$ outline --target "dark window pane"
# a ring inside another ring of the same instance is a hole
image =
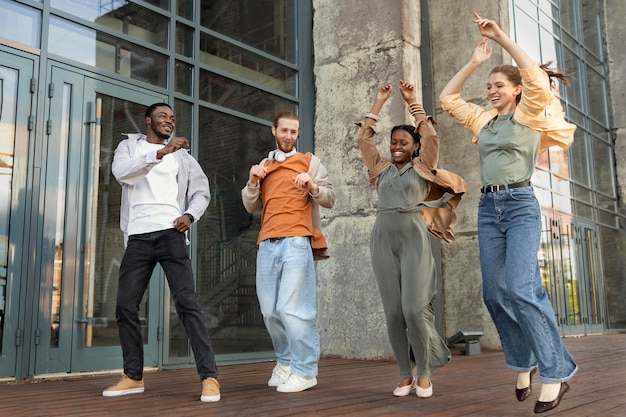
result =
[[[208,210],[197,225],[197,252],[195,258],[197,262],[197,289],[198,297],[204,309],[213,345],[217,354],[268,351],[272,351],[272,345],[262,320],[255,291],[256,241],[260,227],[260,212],[251,215],[245,211],[241,199],[241,189],[246,183],[250,166],[259,162],[274,146],[274,140],[269,126],[261,125],[205,108],[200,108],[199,129],[200,135],[198,159],[211,182],[212,200]]]
[[[177,15],[181,17],[189,20],[193,20],[194,4],[194,0],[177,0]]]
[[[295,41],[296,37],[294,24],[296,11],[294,0],[202,0],[200,22],[202,26],[275,56],[291,62],[295,62]]]
[[[197,146],[197,139],[192,137],[192,115],[193,108],[192,104],[176,98],[174,105],[174,111],[176,119],[174,136],[181,136],[187,138],[192,147]]]
[[[592,139],[596,185],[596,190],[600,191],[612,197],[615,197],[614,174],[613,154],[610,145],[597,139]]]
[[[192,28],[186,25],[177,22],[176,27],[176,53],[183,55],[190,58],[193,57],[194,46],[193,43],[193,38],[194,32]]]
[[[192,96],[193,78],[193,66],[186,63],[180,61],[176,61],[175,70],[175,90],[180,93]]]

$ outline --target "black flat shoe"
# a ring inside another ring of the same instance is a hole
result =
[[[530,395],[532,391],[532,379],[537,370],[536,366],[530,373],[530,382],[528,387],[520,389],[516,388],[515,391],[516,397],[519,402],[526,400]]]
[[[564,381],[561,385],[559,393],[556,399],[548,402],[537,401],[535,405],[534,412],[537,413],[542,413],[548,411],[557,407],[565,393],[569,390],[569,385]]]

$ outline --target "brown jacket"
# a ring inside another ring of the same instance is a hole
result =
[[[456,211],[463,195],[467,190],[467,183],[459,176],[449,171],[437,168],[439,153],[439,139],[433,126],[434,121],[431,117],[424,114],[415,114],[416,131],[421,135],[420,155],[413,159],[413,167],[420,177],[428,182],[428,192],[424,202],[437,200],[443,197],[449,198],[447,202],[447,207],[427,207],[421,212],[430,233],[435,237],[451,243],[455,240],[452,230],[456,223]],[[375,126],[366,126],[363,121],[356,124],[361,127],[359,132],[358,141],[367,170],[370,183],[377,186],[378,178],[393,162],[389,159],[381,157],[377,149],[374,138],[377,133]]]

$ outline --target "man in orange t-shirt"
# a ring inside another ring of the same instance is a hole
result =
[[[277,362],[267,386],[275,387],[280,392],[300,392],[316,385],[320,352],[319,333],[316,311],[316,277],[314,263],[314,254],[322,257],[328,247],[320,229],[319,207],[332,208],[335,201],[335,193],[326,170],[317,157],[310,153],[304,154],[296,151],[295,146],[299,131],[299,118],[294,112],[284,111],[275,116],[272,130],[277,146],[260,164],[251,166],[248,182],[242,191],[242,200],[247,211],[251,213],[262,207],[261,228],[258,239],[259,250],[257,256],[256,281],[257,294],[266,327],[271,337],[277,358]]]

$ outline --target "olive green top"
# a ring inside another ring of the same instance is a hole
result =
[[[480,132],[480,139],[477,143],[480,157],[480,177],[482,185],[503,185],[516,183],[530,179],[534,171],[540,145],[540,133],[519,123],[514,119],[513,114],[496,117],[489,121]]]

